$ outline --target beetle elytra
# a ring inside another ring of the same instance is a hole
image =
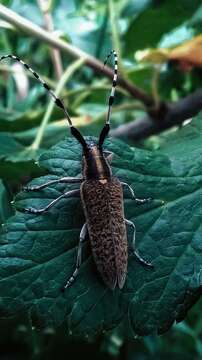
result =
[[[126,183],[120,182],[119,179],[113,176],[110,165],[110,161],[111,153],[103,150],[103,143],[109,132],[110,128],[110,118],[117,81],[118,66],[117,55],[113,49],[105,60],[105,64],[110,56],[114,56],[114,73],[111,91],[108,102],[108,111],[106,121],[99,137],[98,142],[93,141],[87,141],[73,125],[69,115],[63,103],[53,92],[34,70],[20,59],[13,55],[6,55],[1,57],[0,61],[7,58],[10,58],[19,62],[38,80],[54,99],[56,105],[62,109],[65,115],[69,125],[71,133],[81,145],[83,153],[82,160],[82,178],[77,178],[65,177],[55,180],[50,181],[40,186],[31,186],[23,189],[27,191],[36,191],[58,183],[64,183],[69,184],[76,183],[80,184],[80,188],[75,190],[67,191],[43,208],[39,209],[31,208],[24,209],[27,213],[42,214],[53,206],[62,198],[72,197],[80,195],[86,221],[81,230],[76,263],[76,267],[64,286],[63,290],[69,287],[74,281],[78,273],[82,258],[82,245],[88,232],[94,260],[102,279],[106,286],[113,290],[117,285],[121,290],[125,283],[127,273],[128,255],[128,246],[126,225],[132,226],[134,232],[132,245],[134,254],[143,265],[153,266],[140,256],[135,247],[135,226],[133,222],[126,220],[124,216],[123,195],[123,186],[127,187],[137,204],[143,204],[152,199],[140,199],[136,198],[132,188]]]

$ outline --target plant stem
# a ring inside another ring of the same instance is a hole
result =
[[[151,86],[152,90],[152,93],[155,105],[155,107],[157,110],[160,102],[160,98],[158,90],[159,78],[160,76],[161,66],[158,65],[154,67],[154,70],[152,80]]]
[[[54,107],[54,102],[51,100],[48,106],[43,118],[35,139],[29,148],[32,150],[38,150],[42,141],[45,130],[46,127],[48,123]],[[65,84],[76,70],[82,66],[84,62],[84,59],[81,59],[77,60],[69,66],[63,74],[59,82],[54,95],[59,96]]]
[[[53,32],[54,30],[54,26],[52,17],[51,12],[52,1],[48,0],[37,0],[38,4],[39,7],[43,15],[45,27],[49,32]],[[51,56],[57,80],[59,80],[61,77],[63,72],[62,63],[60,53],[61,52],[57,49],[51,48],[50,51]]]

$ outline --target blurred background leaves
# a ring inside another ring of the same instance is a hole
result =
[[[160,68],[151,62],[138,62],[137,51],[149,48],[157,49],[174,47],[201,34],[202,26],[202,6],[200,0],[141,0],[109,0],[88,0],[50,1],[44,11],[44,1],[3,0],[1,4],[34,23],[66,41],[77,49],[82,50],[96,59],[104,60],[106,55],[113,47],[119,51],[120,71],[123,77],[153,97],[157,106],[161,100],[167,104],[178,101],[201,88],[202,71],[200,65],[193,66],[189,69],[184,69],[175,61],[166,61]],[[39,155],[69,134],[63,114],[56,108],[47,114],[50,101],[43,89],[22,67],[17,67],[13,62],[5,61],[0,63],[0,202],[0,219],[3,224],[14,212],[10,202],[22,185],[34,177],[45,174],[38,166],[37,161]],[[75,356],[102,359],[110,358],[148,360],[152,359],[197,360],[202,357],[202,345],[201,302],[191,309],[186,320],[176,325],[165,335],[159,337],[153,336],[126,341],[119,328],[98,338],[76,339],[69,333],[67,323],[58,329],[48,328],[41,332],[31,327],[29,318],[21,316],[14,320],[1,321],[0,338],[0,359],[63,359]],[[85,135],[97,135],[103,123],[106,113],[106,105],[111,83],[102,70],[94,72],[90,66],[81,65],[67,80],[60,93],[74,122]],[[26,33],[12,22],[7,22],[0,9],[0,55],[15,53],[34,68],[55,91],[57,87],[59,79],[68,67],[75,66],[75,57],[66,51],[54,52],[52,48],[33,33]],[[131,95],[124,86],[117,87],[117,94],[112,119],[112,127],[115,131],[121,126],[145,117],[151,109],[143,102]],[[163,152],[167,145],[172,144],[172,134],[175,130],[180,137],[180,126],[175,126],[162,135],[145,136],[140,142],[136,138],[124,136],[124,140],[132,146]]]

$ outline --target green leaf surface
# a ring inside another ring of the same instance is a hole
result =
[[[21,152],[23,150],[23,146],[15,140],[11,134],[7,133],[0,133],[0,141],[1,145],[0,150],[0,159],[5,158],[14,157],[14,154],[15,156],[17,152]]]
[[[171,31],[175,27],[181,25],[184,21],[188,20],[191,15],[195,12],[200,4],[200,1],[196,0],[191,1],[187,0],[177,1],[179,0],[164,0],[150,6],[132,21],[130,26],[124,38],[126,42],[127,46],[125,50],[126,54],[131,53],[136,50],[150,47],[154,47],[160,40],[162,36],[167,32]]]
[[[28,148],[25,147],[19,142],[14,138],[13,134],[7,133],[3,132],[5,133],[0,133],[0,141],[1,145],[0,150],[0,160],[10,161],[15,163],[24,161],[25,162],[32,161],[30,160],[36,159],[37,155],[42,151],[40,150],[32,150],[31,148],[27,147]]]
[[[128,75],[129,79],[135,83],[136,85],[136,86],[140,87],[149,93],[151,93],[152,88],[151,90],[152,81],[154,74],[154,69],[152,66],[144,65],[146,64],[139,66],[138,67],[133,69]]]
[[[113,328],[122,322],[126,324],[127,333],[143,335],[166,332],[175,320],[183,319],[187,311],[199,297],[201,288],[202,250],[201,240],[202,230],[201,223],[202,217],[201,188],[202,178],[201,171],[202,165],[201,140],[202,116],[175,134],[170,145],[162,151],[150,152],[145,150],[132,148],[119,141],[106,142],[106,148],[114,152],[112,165],[114,174],[133,187],[138,197],[152,196],[154,200],[148,204],[137,206],[126,191],[124,200],[126,218],[135,222],[136,230],[137,247],[142,256],[153,263],[154,269],[146,268],[139,264],[131,254],[129,258],[127,280],[123,289],[108,290],[100,279],[91,255],[90,247],[88,241],[84,246],[83,262],[75,283],[62,294],[61,289],[74,269],[80,229],[85,222],[80,199],[63,199],[45,214],[37,216],[19,212],[7,222],[2,240],[9,243],[0,246],[0,317],[11,316],[20,311],[30,310],[33,321],[39,326],[53,325],[57,326],[68,320],[68,327],[74,334],[93,335],[98,332]],[[41,156],[40,165],[48,171],[49,175],[36,179],[32,183],[37,184],[66,175],[77,176],[81,173],[81,149],[74,140],[68,139],[61,142]],[[17,208],[32,206],[38,208],[42,207],[71,187],[61,184],[38,192],[21,193],[17,196],[16,203]],[[128,241],[132,241],[132,233],[128,228]],[[77,188],[75,184],[70,188]]]

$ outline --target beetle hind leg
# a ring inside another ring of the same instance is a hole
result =
[[[72,285],[76,278],[78,274],[79,269],[81,265],[82,259],[82,245],[86,238],[87,230],[87,224],[85,223],[82,228],[80,233],[80,237],[79,242],[77,255],[76,266],[74,271],[70,277],[67,281],[64,287],[62,288],[62,292],[64,292],[66,288],[70,287]]]
[[[151,267],[153,268],[153,264],[152,264],[146,260],[142,258],[138,251],[136,250],[135,241],[136,229],[135,225],[132,221],[125,219],[126,224],[132,227],[133,227],[134,232],[133,234],[132,249],[133,253],[140,263],[146,266]]]

